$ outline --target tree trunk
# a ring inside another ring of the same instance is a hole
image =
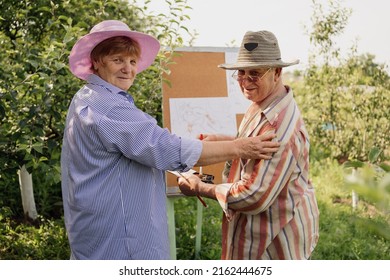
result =
[[[33,188],[32,176],[27,170],[24,164],[20,169],[18,173],[19,177],[19,182],[20,186],[21,194],[23,209],[25,216],[30,219],[35,220],[38,216],[35,203]]]

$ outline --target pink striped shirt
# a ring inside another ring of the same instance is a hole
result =
[[[275,102],[254,118],[248,125],[244,125],[248,119],[246,115],[239,129],[239,135],[246,137],[275,132],[281,145],[271,160],[249,160],[237,159],[232,162],[227,183],[217,185],[216,191],[217,199],[225,212],[222,225],[222,259],[308,259],[317,243],[319,234],[319,214],[314,189],[309,179],[309,138],[291,89],[288,88],[288,94]]]

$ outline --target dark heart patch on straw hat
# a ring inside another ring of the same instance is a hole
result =
[[[258,44],[259,43],[248,43],[244,44],[245,49],[249,51],[252,51],[257,48]]]

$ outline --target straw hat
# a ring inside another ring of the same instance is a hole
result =
[[[90,55],[93,49],[101,42],[109,38],[119,36],[125,36],[137,41],[141,49],[141,56],[138,65],[138,73],[144,70],[152,64],[160,48],[160,45],[157,39],[149,35],[131,30],[125,23],[115,20],[107,20],[101,22],[93,27],[89,33],[78,40],[72,49],[69,57],[70,71],[77,77],[84,80],[93,72],[91,69],[92,64]]]
[[[232,64],[222,64],[217,67],[225,69],[232,70],[253,69],[269,67],[285,67],[300,63],[299,60],[295,60],[286,62],[282,61],[281,57],[281,53],[279,47],[277,39],[274,34],[268,31],[260,31],[256,32],[248,31],[244,36],[238,55],[237,62]]]

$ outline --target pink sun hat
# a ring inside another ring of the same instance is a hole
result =
[[[84,80],[93,72],[91,69],[92,64],[90,55],[93,49],[101,42],[109,38],[119,36],[125,36],[137,41],[141,49],[141,55],[139,60],[137,73],[143,71],[153,63],[160,48],[160,44],[157,39],[152,36],[139,32],[133,31],[123,22],[116,20],[107,20],[99,23],[91,29],[90,33],[80,38],[72,48],[69,58],[70,71],[77,77]]]

